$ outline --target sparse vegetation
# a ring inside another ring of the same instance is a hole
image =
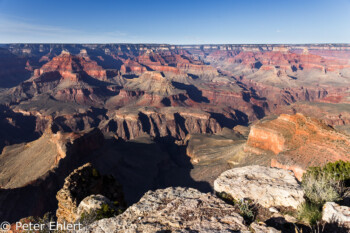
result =
[[[243,199],[238,201],[233,198],[232,197],[232,196],[224,192],[220,192],[222,193],[216,193],[217,196],[222,199],[227,203],[232,205],[237,208],[238,211],[241,216],[248,222],[252,222],[254,221],[257,214],[257,209],[256,211],[255,205],[252,201]]]
[[[340,201],[343,190],[343,186],[344,186],[342,181],[335,178],[335,176],[325,172],[320,172],[318,173],[313,173],[303,176],[302,186],[305,192],[306,197],[313,203],[321,205],[326,202],[333,201]]]
[[[302,186],[304,190],[307,201],[298,209],[298,218],[302,221],[309,224],[312,228],[316,227],[321,219],[322,215],[322,207],[325,202],[335,202],[343,200],[344,187],[349,186],[350,174],[350,162],[338,161],[333,163],[329,163],[322,167],[310,167],[307,171],[303,176],[302,181]]]
[[[350,173],[350,162],[338,161],[333,163],[329,163],[322,167],[310,167],[307,171],[303,176],[302,181],[302,186],[305,192],[306,196],[310,202],[321,205],[328,201],[337,201],[341,200],[344,191],[344,187],[349,185]]]
[[[81,216],[79,220],[80,224],[81,222],[83,226],[86,226],[94,222],[95,221],[116,216],[122,213],[123,213],[124,209],[121,208],[115,209],[111,207],[107,204],[103,204],[101,208],[93,211],[91,211],[88,213],[84,212]]]
[[[334,179],[340,181],[344,182],[346,186],[350,186],[350,162],[345,162],[340,160],[333,163],[327,163],[325,166],[321,167],[310,167],[306,173],[304,174],[303,179],[306,177],[311,176],[318,177],[322,175],[325,175]]]
[[[236,203],[237,207],[238,206],[240,213],[241,216],[245,218],[244,219],[249,221],[250,222],[254,221],[256,214],[255,208],[254,207],[254,203],[248,200],[241,200],[237,202]]]
[[[322,217],[322,206],[318,204],[315,204],[310,202],[306,202],[300,206],[298,210],[298,219],[299,219],[304,222],[309,224],[311,226],[315,225]]]

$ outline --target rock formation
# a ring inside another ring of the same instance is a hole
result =
[[[328,223],[337,223],[341,225],[350,226],[350,207],[346,206],[341,206],[333,202],[328,202],[324,204],[322,214],[322,220]]]
[[[84,198],[79,204],[77,209],[76,214],[78,216],[78,220],[84,213],[87,214],[88,214],[101,209],[105,205],[109,206],[110,208],[114,208],[114,206],[112,202],[107,198],[104,196],[100,194],[94,195],[94,194]]]
[[[191,232],[195,231],[204,232],[213,232],[248,231],[248,227],[244,225],[244,220],[239,214],[235,213],[233,207],[227,204],[221,200],[209,194],[205,194],[191,188],[182,188],[169,188],[162,190],[150,191],[145,194],[139,202],[130,207],[122,214],[116,217],[98,221],[78,232],[129,232],[127,231],[140,232],[174,231]]]
[[[305,201],[304,198],[304,193],[297,181],[292,172],[276,168],[271,168],[260,166],[248,166],[240,168],[235,168],[224,172],[214,181],[214,190],[219,193],[223,192],[229,195],[236,200],[249,199],[267,208],[273,206],[283,206],[296,208]]]
[[[95,195],[99,194],[109,198],[104,201],[108,203],[108,199],[114,201],[118,201],[120,207],[122,207],[124,202],[121,187],[112,176],[101,176],[98,171],[94,168],[88,163],[76,169],[66,178],[62,189],[58,191],[56,197],[58,201],[58,208],[56,212],[57,221],[62,223],[65,222],[73,223],[77,221],[80,217],[81,212],[86,209],[86,204],[89,203],[92,197],[90,195]],[[85,198],[90,196],[89,200]],[[82,201],[84,201],[82,205],[80,205]],[[89,207],[90,209],[93,207]]]
[[[300,113],[294,115],[281,115],[276,119],[263,121],[251,127],[246,149],[244,150],[258,154],[255,156],[262,156],[266,153],[272,153],[276,155],[271,162],[271,166],[293,170],[297,178],[301,179],[303,172],[310,166],[321,166],[329,162],[340,160],[349,161],[349,153],[350,137],[344,134],[338,132],[331,127],[315,119],[306,117]]]
[[[164,137],[171,137],[177,139],[184,139],[188,133],[213,133],[220,132],[222,128],[218,122],[208,113],[198,110],[191,110],[186,108],[178,107],[161,108],[161,109],[145,107],[147,108],[136,108],[132,109],[124,108],[113,112],[112,111],[108,121],[101,122],[101,127],[104,132],[113,132],[118,136],[127,139],[133,139],[144,134],[148,134],[153,137],[159,138]]]
[[[84,77],[85,73],[90,76],[97,79],[102,80],[106,80],[107,78],[106,71],[102,67],[98,66],[96,62],[91,60],[86,53],[83,57],[81,54],[77,55],[72,55],[67,51],[63,50],[59,56],[55,57],[50,61],[40,68],[41,69],[34,70],[34,75],[38,77],[46,73],[57,72],[61,75],[63,79],[68,79],[73,82],[77,82],[79,80]]]

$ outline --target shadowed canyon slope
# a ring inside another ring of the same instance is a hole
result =
[[[65,177],[75,169],[89,161],[104,175],[113,175],[121,185],[128,205],[135,203],[148,191],[171,186],[193,187],[203,192],[212,191],[214,180],[223,172],[233,167],[256,164],[293,170],[299,180],[306,168],[341,159],[349,161],[350,103],[350,45],[344,44],[298,45],[188,45],[144,44],[7,44],[0,49],[0,125],[4,130],[0,132],[0,204],[14,209],[31,199],[31,205],[10,214],[0,210],[0,219],[13,220],[30,215],[40,216],[49,211],[55,211],[57,207],[56,192],[62,187]]]

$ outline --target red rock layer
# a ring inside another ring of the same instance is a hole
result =
[[[41,68],[34,71],[34,76],[39,76],[45,73],[56,71],[58,71],[64,79],[68,79],[72,81],[78,81],[83,74],[84,76],[84,71],[88,75],[92,77],[96,78],[100,80],[106,80],[107,76],[106,71],[101,66],[97,65],[97,63],[86,56],[75,56],[68,53],[63,53],[59,56],[55,56],[52,60],[41,67]]]
[[[235,64],[235,63],[244,65],[249,68],[253,69],[254,68],[266,70],[270,70],[276,67],[282,70],[305,70],[316,69],[321,70],[325,72],[330,71],[335,71],[346,68],[350,68],[349,60],[340,58],[339,57],[335,58],[322,57],[323,54],[318,55],[309,53],[307,54],[299,54],[292,52],[270,51],[249,52],[243,51],[241,52],[223,52],[219,53],[217,52],[209,55],[208,58],[212,60],[224,59],[223,63],[228,63]]]
[[[297,178],[301,179],[303,172],[310,166],[321,166],[329,162],[333,162],[339,160],[350,161],[350,137],[340,133],[328,126],[315,119],[306,117],[302,114],[290,115],[282,115],[276,119],[258,123],[252,127],[248,138],[246,151],[254,151],[254,148],[263,151],[270,151],[276,155],[276,158],[271,161],[271,166],[278,167],[286,169],[293,170]]]
[[[205,72],[216,73],[216,69],[208,65],[206,65],[202,62],[198,60],[194,60],[191,55],[187,52],[183,50],[167,51],[158,51],[156,52],[149,50],[133,58],[126,59],[121,67],[121,72],[123,73],[132,72],[140,74],[148,70],[151,71],[155,71],[172,73],[177,75],[181,74],[185,74],[187,72],[195,74],[199,74]]]

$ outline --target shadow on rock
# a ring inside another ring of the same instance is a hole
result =
[[[19,143],[32,141],[39,138],[40,134],[36,130],[36,116],[26,116],[20,113],[16,113],[12,111],[12,110],[5,106],[0,106],[0,129],[1,127],[0,134],[0,154],[4,146],[15,144],[19,144]]]
[[[105,144],[103,149],[95,153],[92,160],[93,165],[104,174],[111,174],[122,184],[126,203],[130,205],[138,201],[147,191],[152,190],[169,187],[190,187],[195,188],[202,192],[210,192],[212,189],[208,182],[198,182],[192,179],[190,172],[193,167],[190,162],[190,158],[186,155],[186,150],[185,146],[179,146],[165,139],[156,143],[147,138],[136,141],[110,140]]]

